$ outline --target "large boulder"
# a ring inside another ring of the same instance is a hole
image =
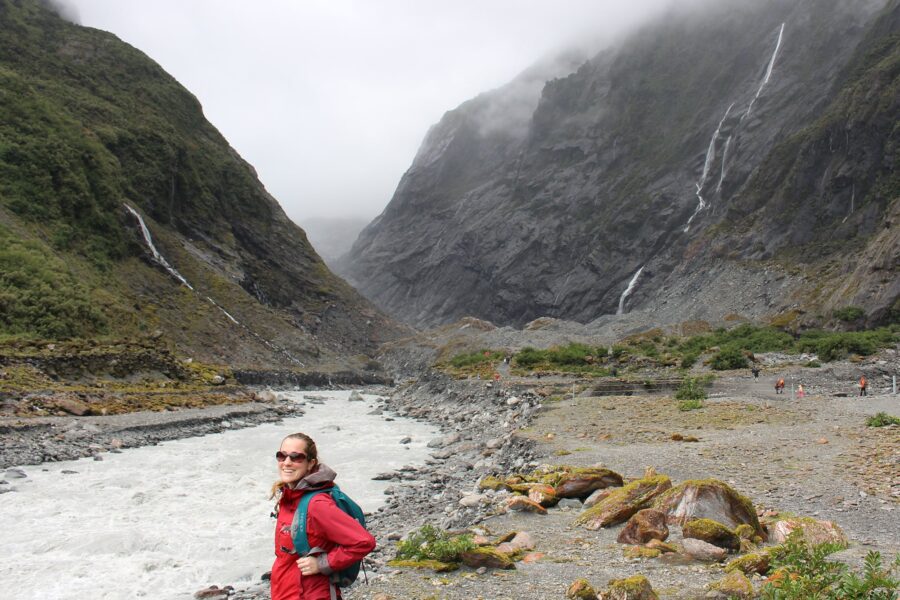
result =
[[[581,525],[590,530],[595,530],[620,523],[628,519],[640,510],[646,507],[659,495],[671,488],[671,481],[666,475],[657,475],[652,477],[636,480],[621,488],[617,489],[590,509],[583,512],[575,521],[575,525]]]
[[[487,547],[479,547],[467,552],[461,553],[460,558],[463,564],[476,569],[482,567],[500,569],[515,569],[514,561],[508,555],[493,548]]]
[[[544,507],[551,507],[557,505],[560,499],[557,495],[553,487],[545,484],[537,484],[530,488],[527,495],[530,499]]]
[[[734,559],[728,562],[725,567],[725,572],[730,572],[736,570],[748,575],[757,574],[766,575],[770,569],[771,559],[769,551],[765,550],[759,552],[749,553]]]
[[[765,533],[760,524],[751,501],[737,492],[727,484],[717,479],[685,481],[656,498],[652,506],[666,512],[669,524],[676,523],[682,525],[694,519],[704,518],[719,522],[733,528],[745,523],[751,526],[757,534],[765,539]]]
[[[692,538],[699,539],[719,547],[732,551],[736,551],[740,549],[741,545],[741,538],[733,531],[724,525],[716,521],[709,519],[702,518],[689,521],[683,525],[683,536],[686,538]]]
[[[666,514],[656,509],[643,509],[632,516],[617,537],[617,542],[627,544],[644,544],[654,539],[661,541],[667,539],[669,532],[666,522]]]
[[[545,515],[547,514],[547,510],[539,504],[523,496],[513,496],[507,500],[507,508],[514,511],[528,512]]]
[[[557,496],[561,498],[577,498],[583,500],[592,494],[595,490],[612,487],[619,487],[623,485],[623,479],[621,475],[607,468],[577,468],[561,474],[554,485]]]
[[[649,582],[645,576],[639,574],[628,578],[619,580],[613,580],[609,582],[609,587],[598,595],[598,600],[658,600],[658,596],[653,590]]]
[[[807,545],[814,546],[826,543],[836,543],[844,545],[848,544],[848,539],[840,527],[832,521],[819,520],[808,517],[801,517],[777,521],[770,529],[770,540],[775,543],[783,543],[795,531]]]

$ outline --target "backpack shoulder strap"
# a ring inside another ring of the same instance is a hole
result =
[[[311,549],[309,543],[307,535],[307,526],[308,506],[313,497],[321,493],[330,493],[330,488],[313,490],[303,495],[295,512],[291,527],[291,535],[295,551],[298,555],[303,556],[307,555]]]

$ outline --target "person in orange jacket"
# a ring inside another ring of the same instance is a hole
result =
[[[306,531],[310,546],[319,548],[325,551],[315,556],[301,557],[295,552],[290,528],[301,498],[306,492],[333,487],[336,474],[332,469],[318,462],[315,442],[307,434],[295,433],[285,438],[275,456],[278,463],[279,480],[273,486],[273,496],[278,496],[276,508],[275,553],[276,557],[271,572],[271,600],[331,600],[333,590],[340,599],[338,588],[332,589],[329,576],[359,561],[375,548],[376,542],[373,536],[352,517],[338,507],[330,494],[322,493],[315,495],[309,502]]]
[[[859,380],[859,389],[860,387],[859,396],[867,396],[867,380],[865,376],[866,375],[862,375]]]
[[[785,386],[785,382],[783,378],[779,378],[776,382],[775,384],[775,388],[776,394],[782,394]]]

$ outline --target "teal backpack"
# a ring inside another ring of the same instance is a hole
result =
[[[302,557],[317,554],[316,550],[322,551],[318,548],[310,548],[307,533],[307,516],[309,503],[314,496],[321,493],[327,493],[331,495],[338,508],[355,519],[361,526],[366,527],[365,515],[357,503],[341,491],[335,484],[333,487],[311,491],[303,495],[295,513],[290,530],[295,552]],[[363,562],[359,561],[331,575],[331,585],[343,588],[352,584],[357,578]],[[332,598],[335,594],[332,587]]]

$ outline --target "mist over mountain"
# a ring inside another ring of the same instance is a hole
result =
[[[324,262],[330,266],[334,265],[340,257],[347,253],[363,228],[368,224],[370,219],[349,217],[316,217],[302,220],[300,224],[306,233],[310,243]]]
[[[900,47],[900,4],[895,0],[761,0],[753,3],[730,1],[678,6],[615,46],[581,63],[576,70],[536,84],[528,74],[452,109],[430,131],[384,212],[365,229],[337,270],[385,311],[416,325],[433,325],[471,315],[502,324],[520,325],[542,315],[588,322],[606,314],[637,309],[652,311],[659,320],[720,319],[729,315],[786,323],[826,319],[832,309],[850,305],[863,307],[871,324],[900,315],[898,146]],[[535,102],[520,102],[521,90],[541,88]]]
[[[199,101],[147,56],[109,33],[68,23],[50,4],[34,0],[0,0],[0,336],[38,336],[46,339],[153,338],[193,357],[238,366],[345,367],[399,329],[327,268],[307,240],[260,183],[255,172],[205,118]]]

